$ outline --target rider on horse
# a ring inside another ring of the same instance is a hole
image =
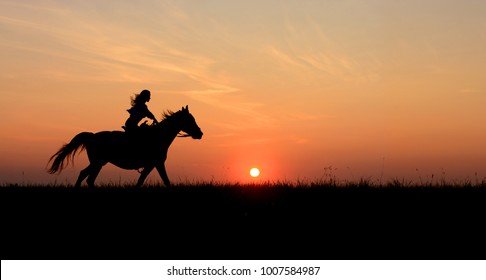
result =
[[[130,117],[126,121],[125,126],[122,127],[128,132],[136,131],[139,127],[138,124],[143,118],[148,118],[152,119],[154,123],[158,123],[157,119],[154,116],[149,110],[145,103],[150,101],[151,95],[150,91],[145,89],[138,94],[131,98],[131,103],[132,107],[126,111],[130,112]]]

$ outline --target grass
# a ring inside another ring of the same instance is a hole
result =
[[[210,180],[211,181],[197,180],[187,180],[184,182],[177,182],[172,184],[172,188],[287,188],[291,189],[296,188],[301,188],[305,189],[312,188],[346,188],[350,189],[369,188],[462,188],[486,188],[486,178],[472,180],[468,179],[464,180],[447,181],[443,180],[433,180],[433,176],[431,180],[421,180],[418,182],[406,179],[394,179],[384,182],[370,178],[362,178],[357,181],[343,180],[338,180],[335,178],[330,178],[316,180],[300,179],[293,181],[282,180],[270,181],[265,181],[257,183],[246,183]],[[72,188],[73,184],[65,183],[41,184],[30,183],[26,184],[10,183],[2,183],[0,187],[7,188]],[[134,182],[129,182],[125,183],[106,183],[96,184],[96,188],[106,188],[110,189],[117,188],[131,189],[134,188]],[[162,183],[154,183],[151,182],[143,184],[142,189],[153,188],[166,188]],[[88,187],[83,184],[82,188]]]
[[[107,258],[112,259],[140,257],[148,255],[155,259],[205,259],[210,253],[214,259],[234,258],[271,259],[304,257],[314,253],[318,259],[337,258],[369,258],[371,252],[377,259],[403,258],[404,254],[412,258],[455,258],[454,249],[466,254],[470,248],[478,248],[478,240],[483,240],[484,201],[486,201],[486,182],[426,182],[418,185],[403,178],[380,183],[376,180],[364,178],[355,182],[331,180],[268,181],[255,184],[209,181],[194,181],[174,184],[173,188],[166,188],[158,184],[149,184],[135,189],[132,184],[102,184],[95,188],[75,188],[69,184],[38,185],[3,184],[0,188],[0,207],[4,240],[14,240],[1,250],[6,258],[21,258],[42,259],[47,251],[52,254],[51,258],[79,258],[81,253],[87,259]],[[289,247],[299,251],[298,255],[290,254]],[[60,242],[61,237],[67,238],[69,242]]]
[[[22,205],[44,207],[62,204],[58,208],[70,209],[75,212],[79,208],[84,208],[86,203],[91,203],[94,208],[103,211],[107,206],[123,210],[127,205],[156,212],[164,209],[173,215],[192,215],[241,217],[242,216],[283,218],[289,216],[311,216],[336,212],[352,214],[372,213],[417,213],[425,211],[430,208],[439,209],[444,213],[448,213],[451,207],[455,208],[463,203],[465,209],[483,205],[486,200],[486,181],[476,182],[458,182],[446,183],[441,181],[416,184],[406,179],[396,179],[383,183],[363,178],[356,182],[348,181],[323,180],[271,181],[256,183],[241,183],[210,181],[194,181],[174,184],[169,188],[159,184],[146,184],[139,189],[128,183],[122,185],[114,183],[98,185],[94,188],[82,187],[76,188],[69,184],[38,185],[34,184],[27,185],[5,184],[0,187],[0,199],[2,204]],[[172,209],[179,209],[175,214]]]

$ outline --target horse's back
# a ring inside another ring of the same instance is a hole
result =
[[[88,158],[102,162],[109,162],[123,169],[137,169],[143,167],[148,161],[154,161],[154,158],[160,158],[159,153],[156,152],[154,147],[148,143],[146,138],[142,135],[120,131],[103,131],[96,133],[91,146],[88,150]]]
[[[126,132],[120,131],[101,131],[94,134],[100,137],[121,137],[126,134]]]
[[[120,131],[101,131],[94,134],[90,142],[87,146],[88,152],[91,150],[93,151],[96,150],[99,154],[99,151],[105,150],[106,151],[115,149],[119,149],[122,144],[122,146],[127,144],[125,139],[127,138],[124,132]]]

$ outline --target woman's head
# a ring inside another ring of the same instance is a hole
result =
[[[150,100],[151,96],[151,94],[149,90],[145,89],[146,90],[142,90],[139,94],[135,94],[135,96],[131,98],[131,102],[132,106],[135,106],[136,104],[148,102]]]

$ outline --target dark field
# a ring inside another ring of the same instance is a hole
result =
[[[339,187],[332,185],[295,186],[287,184],[245,185],[203,184],[199,185],[180,185],[170,188],[152,186],[138,189],[128,187],[106,186],[93,189],[82,188],[76,189],[69,186],[44,187],[38,186],[0,186],[2,220],[2,259],[235,259],[470,259],[485,258],[486,187],[482,185],[474,186],[402,186],[395,184],[379,187],[362,184]]]

